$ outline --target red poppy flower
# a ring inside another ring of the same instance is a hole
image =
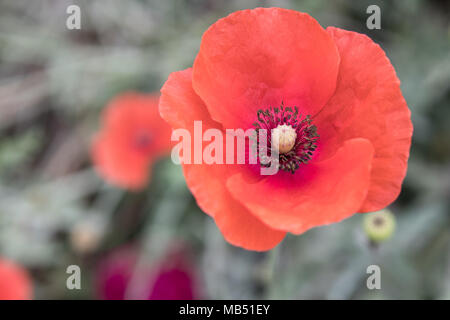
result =
[[[162,117],[174,128],[182,128],[192,131],[194,120],[202,121],[202,129],[267,129],[278,137],[280,145],[279,170],[275,175],[263,176],[251,164],[235,165],[211,164],[182,164],[187,183],[201,208],[214,219],[226,239],[232,244],[253,250],[269,250],[282,240],[286,233],[300,234],[313,227],[340,221],[357,212],[367,212],[382,209],[397,198],[406,172],[412,133],[410,112],[402,95],[395,71],[382,49],[365,35],[330,27],[325,30],[308,14],[277,8],[259,8],[252,10],[238,11],[216,22],[205,32],[193,68],[171,74],[161,91],[160,110]]]
[[[151,289],[148,295],[148,300],[192,300],[199,297],[199,288],[193,266],[188,258],[187,251],[181,248],[176,250],[172,250],[158,266],[152,277]]]
[[[133,275],[138,256],[136,251],[128,248],[118,250],[108,255],[108,256],[101,260],[97,268],[96,277],[96,284],[97,294],[100,299],[107,300],[124,300],[127,292],[128,285]]]
[[[0,300],[27,300],[31,299],[32,295],[32,288],[30,279],[28,273],[20,266],[8,260],[2,259],[0,257]]]
[[[161,156],[168,154],[170,150],[170,128],[161,118],[158,111],[158,97],[154,95],[148,95],[130,92],[121,95],[113,99],[108,105],[102,114],[103,127],[96,137],[91,150],[93,161],[98,172],[108,181],[122,187],[132,189],[139,189],[145,186],[150,175],[152,163]]]
[[[126,299],[147,300],[191,300],[197,297],[197,290],[193,269],[188,260],[184,251],[169,252],[161,261],[157,262],[153,265],[145,264],[137,268],[137,264],[138,252],[131,248],[125,248],[114,252],[101,261],[97,269],[96,280],[97,295],[100,299],[111,300],[122,300]]]

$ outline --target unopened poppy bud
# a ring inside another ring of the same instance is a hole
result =
[[[395,218],[391,211],[387,209],[385,209],[374,213],[366,214],[364,218],[364,229],[369,239],[376,243],[383,242],[391,237],[395,230]]]

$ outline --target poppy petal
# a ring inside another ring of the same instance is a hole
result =
[[[0,257],[0,300],[28,300],[32,298],[33,291],[31,279],[28,271],[21,266],[9,260]]]
[[[323,107],[335,90],[339,61],[339,56],[336,46],[327,32],[319,25],[317,21],[307,14],[280,8],[259,8],[252,10],[238,11],[216,22],[204,33],[199,52],[193,66],[193,88],[205,103],[213,119],[221,123],[227,128],[249,128],[256,118],[257,110],[280,105],[282,101],[286,105],[297,106],[302,114],[314,115]]]
[[[92,159],[96,169],[102,176],[106,180],[113,184],[134,190],[138,190],[144,187],[147,181],[151,171],[151,167],[147,158],[137,156],[133,153],[130,153],[128,149],[121,144],[116,143],[117,139],[115,139],[111,133],[100,133],[94,140],[91,150]]]
[[[171,148],[170,139],[171,128],[160,118],[158,107],[158,95],[132,92],[126,92],[112,99],[102,113],[102,128],[95,138],[91,148],[92,159],[95,167],[104,179],[123,188],[127,188],[136,190],[144,187],[149,179],[152,164],[158,158],[167,155]]]
[[[369,140],[359,138],[346,141],[340,149],[331,157],[327,160],[306,165],[303,173],[299,172],[300,179],[294,179],[286,173],[286,179],[280,179],[280,172],[273,176],[268,177],[256,183],[249,183],[242,174],[236,174],[228,179],[227,186],[233,197],[249,209],[254,215],[273,228],[299,234],[313,227],[340,221],[352,215],[358,210],[366,196],[369,184],[371,164],[373,156],[373,147]]]
[[[222,171],[224,166],[216,165],[183,165],[186,182],[194,196],[200,208],[205,212],[214,217],[215,222],[221,231],[225,239],[232,244],[250,250],[262,251],[269,250],[276,246],[285,237],[285,232],[280,231],[270,228],[249,212],[249,210],[233,198],[223,183],[228,175]]]
[[[155,158],[166,155],[171,149],[170,138],[171,130],[165,121],[162,121],[158,108],[159,96],[154,94],[145,94],[134,92],[125,92],[112,100],[104,110],[102,117],[105,129],[109,132],[113,132],[117,133],[116,139],[122,140],[122,143],[129,144],[132,140],[137,128],[148,133],[151,140],[150,148],[147,152]]]
[[[159,109],[161,117],[166,121],[174,128],[192,128],[195,121],[201,121],[208,125],[212,125],[212,121],[210,116],[204,103],[192,88],[192,67],[181,71],[171,73],[168,79],[163,86],[161,90],[161,96],[159,104]]]
[[[401,189],[401,185],[406,173],[412,134],[411,115],[400,89],[400,82],[393,67],[382,49],[369,38],[361,34],[331,27],[327,30],[336,43],[341,57],[341,61],[336,92],[314,121],[319,129],[320,138],[319,147],[321,158],[326,158],[335,152],[346,140],[358,137],[369,139],[373,144],[375,151],[372,167],[370,188],[366,199],[358,212],[367,212],[380,210],[396,199]]]
[[[278,244],[284,237],[285,233],[269,228],[250,213],[246,208],[231,197],[224,183],[233,171],[230,166],[217,164],[210,165],[206,164],[183,164],[183,170],[187,184],[196,199],[199,206],[202,210],[214,218],[219,228],[227,241],[235,245],[251,250],[269,250]],[[172,73],[168,80],[161,90],[160,109],[161,114],[172,126],[189,130],[193,138],[193,120],[202,120],[203,131],[219,125],[211,120],[201,99],[197,96],[192,87],[192,71],[188,69],[183,71]]]

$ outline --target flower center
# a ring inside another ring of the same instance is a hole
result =
[[[257,117],[258,121],[253,124],[257,131],[261,129],[265,129],[267,133],[267,150],[270,154],[271,146],[271,142],[277,143],[279,148],[279,169],[293,173],[303,164],[308,163],[317,147],[316,142],[319,137],[316,126],[312,124],[311,118],[308,114],[303,118],[299,113],[297,107],[285,107],[282,102],[280,107],[271,108],[264,110],[261,109],[257,111]],[[272,164],[261,161],[261,166],[269,167]],[[260,146],[258,141],[258,156]]]
[[[283,154],[285,154],[292,150],[295,144],[297,136],[297,134],[294,128],[293,129],[291,125],[282,124],[284,125],[278,125],[272,132],[272,138],[275,144],[277,144],[279,148],[279,152]]]
[[[136,134],[134,138],[133,144],[136,149],[142,152],[146,152],[149,148],[151,144],[152,140],[150,133],[144,130],[139,130]]]

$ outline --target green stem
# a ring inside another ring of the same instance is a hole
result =
[[[275,270],[277,261],[278,253],[278,246],[267,253],[266,259],[264,261],[263,277],[262,278],[263,294],[265,299],[270,299],[273,292],[273,287],[275,274]]]

